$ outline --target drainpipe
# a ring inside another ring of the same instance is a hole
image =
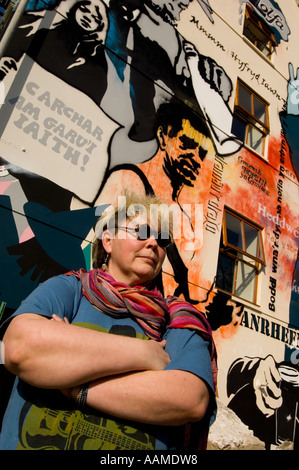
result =
[[[16,29],[20,19],[25,10],[28,0],[20,0],[12,17],[1,40],[0,41],[0,60],[4,55],[6,47],[11,39],[15,30]]]

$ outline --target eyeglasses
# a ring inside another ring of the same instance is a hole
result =
[[[139,240],[143,240],[143,241],[148,239],[152,236],[154,236],[157,243],[160,247],[165,249],[170,245],[172,244],[172,240],[170,235],[169,232],[161,232],[153,231],[150,226],[146,224],[141,224],[143,225],[136,226],[134,229],[133,227],[121,226],[118,227],[119,229],[132,232],[135,237]]]

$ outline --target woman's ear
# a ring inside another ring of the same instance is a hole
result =
[[[112,236],[110,231],[109,230],[105,230],[102,234],[102,243],[103,247],[106,252],[106,253],[110,254],[112,249]]]

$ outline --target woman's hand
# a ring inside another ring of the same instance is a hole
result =
[[[148,350],[147,352],[149,356],[149,365],[148,370],[162,370],[170,363],[170,358],[168,354],[165,350],[166,340],[159,342],[154,340],[144,341]]]
[[[67,317],[62,318],[58,316],[55,314],[52,315],[52,320],[54,320],[58,322],[61,322],[65,323],[70,324],[67,318]]]

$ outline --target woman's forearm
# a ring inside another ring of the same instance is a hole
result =
[[[202,419],[206,411],[209,401],[209,392],[205,382],[193,374],[188,372],[177,370],[164,370],[162,371],[146,371],[126,374],[121,376],[102,379],[95,381],[89,385],[87,397],[87,405],[98,410],[120,418],[155,425],[177,426]]]
[[[163,369],[169,361],[169,357],[163,348],[164,344],[100,332],[67,323],[54,321],[32,314],[23,314],[13,319],[9,326],[3,339],[5,347],[5,364],[7,369],[25,381],[35,386],[43,388],[60,388],[71,387],[81,383],[103,377],[135,370],[156,369]]]

